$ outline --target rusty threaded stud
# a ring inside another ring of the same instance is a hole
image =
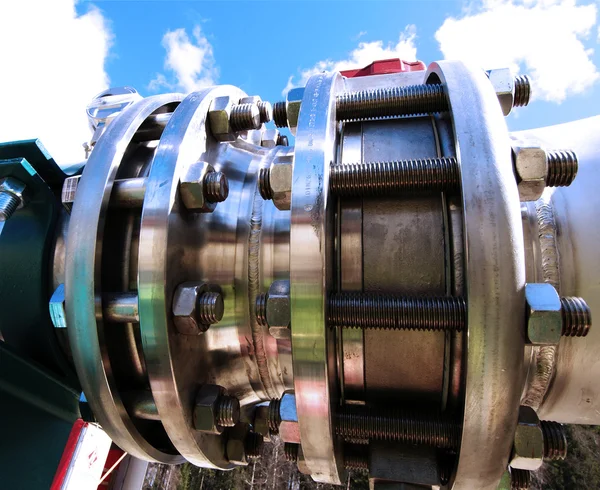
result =
[[[298,459],[299,448],[299,444],[286,442],[284,444],[284,454],[286,462],[291,462],[296,463]]]
[[[561,297],[562,329],[562,336],[577,337],[584,337],[588,334],[592,324],[591,311],[585,300],[579,297]]]
[[[281,403],[281,398],[278,399],[272,399],[269,404],[269,408],[268,415],[267,424],[271,433],[274,434],[279,434],[279,426],[281,423],[280,409]]]
[[[263,436],[254,432],[248,432],[245,439],[244,444],[246,455],[248,461],[253,462],[257,461],[261,456],[261,451],[263,443]]]
[[[565,429],[563,425],[559,423],[550,421],[541,421],[541,426],[544,442],[544,460],[562,460],[566,459],[568,446]]]
[[[240,416],[240,407],[239,400],[235,397],[223,395],[218,400],[215,421],[218,426],[225,427],[233,427],[239,422]]]
[[[255,312],[257,323],[261,326],[268,326],[266,318],[266,305],[267,293],[260,293],[256,298],[255,308]]]
[[[205,195],[206,201],[210,203],[217,203],[225,201],[228,197],[229,189],[227,177],[221,172],[214,171],[216,172],[209,172],[205,174],[203,182],[203,188]]]
[[[531,475],[529,470],[525,470],[513,468],[512,467],[510,471],[511,481],[511,490],[529,490],[531,482]]]

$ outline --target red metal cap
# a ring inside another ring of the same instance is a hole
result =
[[[405,61],[398,58],[394,58],[390,59],[375,61],[365,67],[358,69],[354,69],[341,71],[342,75],[348,78],[360,77],[365,76],[405,72],[422,71],[426,69],[425,64],[421,61]]]

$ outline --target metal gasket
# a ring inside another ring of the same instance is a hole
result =
[[[73,207],[67,239],[67,252],[69,259],[66,265],[65,279],[67,323],[69,327],[69,338],[75,366],[86,397],[98,421],[117,445],[132,455],[141,459],[172,464],[182,463],[183,459],[178,455],[168,454],[152,446],[138,430],[126,410],[118,390],[116,379],[112,371],[106,345],[101,301],[102,293],[102,244],[109,201],[116,174],[129,144],[138,129],[149,116],[161,107],[181,100],[183,96],[176,94],[169,94],[144,99],[132,105],[110,124],[96,145],[87,163],[78,187],[78,197]]]
[[[342,78],[339,73],[314,75],[307,83],[298,121],[292,188],[290,248],[293,253],[290,258],[292,344],[296,404],[304,458],[314,480],[335,484],[345,481],[340,444],[335,440],[333,414],[337,407],[338,388],[335,361],[335,340],[326,325],[326,311],[327,285],[332,284],[333,254],[333,238],[332,227],[334,207],[328,193],[329,167],[335,160],[337,130],[335,106],[336,95],[342,87]]]
[[[461,450],[453,488],[495,489],[507,464],[512,445],[523,381],[524,316],[524,296],[525,274],[523,240],[518,193],[510,159],[510,144],[505,122],[493,89],[482,70],[466,66],[461,62],[442,61],[430,65],[426,76],[427,83],[441,83],[445,85],[452,116],[458,159],[461,169],[464,226],[466,294],[468,302],[468,324],[466,365],[465,403]]]

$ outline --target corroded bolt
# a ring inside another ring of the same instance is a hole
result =
[[[194,406],[193,413],[193,420],[194,428],[199,431],[220,434],[225,427],[233,427],[239,422],[240,416],[240,404],[237,398],[227,395],[221,386],[208,384],[202,386],[198,392]]]
[[[206,173],[203,180],[203,183],[206,201],[210,203],[216,203],[225,201],[227,199],[229,191],[228,181],[225,175],[222,172],[216,171],[212,172]]]
[[[22,182],[12,177],[7,177],[0,179],[0,222],[8,220],[14,213],[18,209],[22,208],[24,204],[24,195],[26,188]]]
[[[559,423],[550,421],[541,421],[541,425],[544,441],[544,460],[564,460],[567,455],[567,449],[568,447],[565,430],[563,425]]]
[[[224,312],[224,305],[223,298],[217,286],[194,282],[187,282],[179,285],[175,291],[172,304],[173,321],[179,333],[186,335],[198,335],[206,331],[212,325],[217,323],[222,319]]]

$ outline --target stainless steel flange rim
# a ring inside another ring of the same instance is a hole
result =
[[[192,419],[195,396],[202,383],[209,382],[209,351],[206,347],[207,338],[219,330],[217,325],[204,334],[197,336],[179,334],[172,321],[171,303],[174,290],[180,282],[195,280],[220,283],[213,278],[196,276],[200,259],[191,251],[202,244],[200,228],[210,214],[194,214],[186,212],[178,196],[179,180],[188,165],[196,163],[208,151],[206,119],[213,97],[228,95],[237,100],[245,95],[237,88],[223,86],[192,93],[178,106],[163,132],[147,181],[142,215],[139,245],[138,286],[140,306],[139,312],[142,338],[150,383],[157,408],[166,431],[178,451],[189,461],[198,466],[224,469],[233,468],[225,457],[223,436],[194,430]],[[226,307],[232,300],[224,290]]]
[[[77,190],[78,198],[74,204],[71,216],[67,242],[67,259],[65,279],[67,322],[69,326],[68,334],[75,366],[85,394],[96,418],[115,443],[124,450],[138,458],[176,465],[184,460],[178,455],[168,454],[152,446],[140,433],[126,410],[118,390],[116,381],[111,369],[104,337],[104,325],[102,319],[102,306],[98,300],[102,295],[101,275],[102,271],[102,244],[107,210],[115,177],[128,145],[143,122],[154,112],[165,105],[180,101],[184,97],[177,94],[169,94],[144,99],[132,105],[110,124],[97,143],[87,163]]]
[[[442,61],[430,64],[426,77],[428,83],[441,83],[446,86],[453,123],[457,154],[461,169],[464,231],[466,294],[468,303],[468,324],[466,365],[465,403],[461,449],[453,489],[495,489],[507,465],[512,445],[523,383],[524,303],[525,265],[519,199],[516,183],[512,170],[510,147],[506,125],[495,94],[483,71],[458,62]]]
[[[295,393],[302,448],[306,463],[315,481],[338,484],[344,481],[339,445],[335,439],[332,415],[337,408],[338,391],[335,379],[335,343],[326,326],[326,285],[332,284],[333,247],[332,226],[333,207],[328,195],[329,166],[335,159],[337,129],[335,107],[336,96],[342,85],[342,77],[336,73],[315,75],[307,83],[299,117],[296,138],[292,191],[290,245],[290,266],[292,345]]]

